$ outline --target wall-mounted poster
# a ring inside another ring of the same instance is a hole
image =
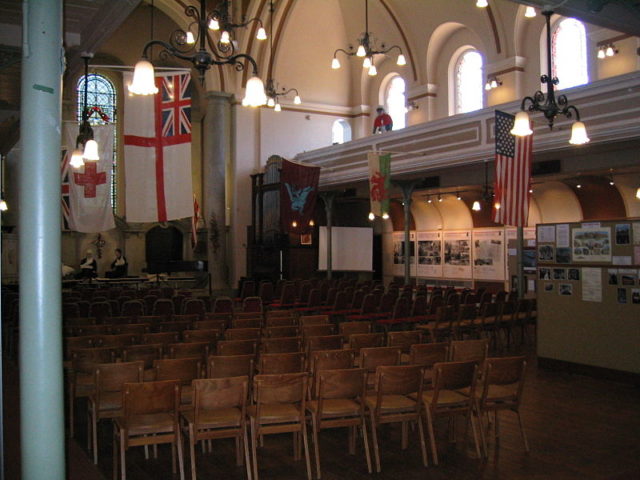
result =
[[[505,257],[504,252],[505,245],[503,229],[488,229],[484,230],[478,229],[473,231],[473,275],[475,279],[496,280],[505,280],[505,272],[504,261]]]
[[[393,239],[394,254],[393,261],[393,273],[400,276],[404,275],[404,259],[405,251],[404,232],[393,232]],[[410,255],[411,275],[415,276],[416,269],[415,265],[416,261],[415,254],[415,232],[410,232],[410,240],[409,247]]]
[[[444,232],[443,236],[444,240],[444,257],[443,276],[447,278],[471,278],[471,231],[460,231],[458,232]]]
[[[572,230],[572,257],[574,262],[611,262],[612,257],[611,242],[611,227],[589,227],[587,228],[577,228]]]
[[[433,277],[442,277],[442,232],[417,232],[417,243],[418,255],[417,272],[418,276]]]

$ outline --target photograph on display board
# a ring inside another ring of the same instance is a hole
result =
[[[572,230],[572,251],[573,261],[588,262],[610,262],[612,257],[611,244],[611,229],[608,227],[598,227],[596,228],[577,228]]]
[[[550,282],[546,282],[544,286],[544,291],[547,292],[553,292],[554,288],[554,283]]]
[[[503,230],[493,230],[474,230],[473,235],[473,262],[474,278],[488,279],[493,280],[504,280],[504,234]]]
[[[567,274],[568,280],[579,281],[580,279],[580,269],[574,268],[569,268]]]
[[[618,270],[616,269],[608,269],[608,284],[611,285],[618,285]]]
[[[440,240],[418,240],[418,263],[421,265],[441,265],[442,261],[442,249]]]
[[[627,302],[627,292],[626,288],[618,288],[617,291],[617,297],[618,303],[622,304],[626,304]]]
[[[444,253],[445,264],[455,266],[470,266],[470,240],[456,240],[450,239],[445,241]]]
[[[551,273],[551,269],[549,268],[540,268],[539,271],[539,279],[542,280],[551,280],[552,278]]]
[[[567,264],[571,262],[571,249],[568,247],[558,247],[556,250],[556,263],[563,264]]]
[[[559,295],[567,296],[571,296],[573,293],[573,288],[572,284],[559,284],[558,291]]]
[[[635,304],[640,304],[640,289],[632,289],[632,303]]]
[[[550,245],[538,245],[538,261],[545,262],[554,262],[554,246]]]
[[[619,277],[622,285],[629,286],[635,286],[637,283],[637,277],[638,279],[637,271],[632,269],[620,269],[618,273],[619,273]]]
[[[566,278],[566,270],[563,268],[554,268],[553,271],[553,279],[556,280],[565,280]]]
[[[403,265],[404,263],[405,249],[404,234],[402,234],[402,237],[394,237],[394,264],[399,265]],[[410,264],[413,264],[415,261],[415,243],[412,239],[409,244],[410,260]]]
[[[631,243],[631,235],[630,231],[631,227],[630,224],[617,224],[615,227],[615,241],[616,245],[627,245]]]
[[[533,272],[536,268],[537,262],[537,257],[535,248],[524,248],[522,254],[523,267],[525,271]]]

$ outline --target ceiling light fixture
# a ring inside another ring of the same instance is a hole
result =
[[[363,58],[363,68],[367,68],[369,77],[377,75],[377,71],[374,60],[376,55],[385,55],[394,49],[398,49],[399,53],[395,63],[399,66],[403,66],[407,64],[406,59],[400,46],[394,45],[387,48],[386,44],[382,41],[378,47],[375,37],[369,31],[368,14],[368,0],[365,0],[365,32],[357,39],[358,45],[356,50],[351,44],[346,50],[340,48],[335,50],[331,66],[334,69],[340,69],[340,63],[337,57],[338,52],[341,52],[348,56],[355,56]]]
[[[546,84],[547,88],[546,94],[539,90],[532,96],[524,97],[521,103],[521,111],[517,113],[513,128],[510,133],[519,136],[532,135],[528,112],[542,112],[547,120],[551,130],[556,117],[561,114],[570,119],[575,115],[575,120],[572,126],[572,132],[569,143],[578,145],[589,142],[584,123],[580,121],[579,111],[575,106],[569,105],[566,95],[559,95],[556,101],[554,87],[559,83],[557,77],[552,77],[551,36],[550,18],[553,12],[548,9],[542,12],[546,19],[546,35],[547,73],[541,76],[541,83]]]
[[[256,61],[249,55],[245,53],[236,53],[235,43],[231,40],[229,32],[236,28],[245,27],[252,22],[258,22],[260,26],[257,39],[266,39],[260,18],[253,18],[238,24],[231,23],[229,12],[231,1],[223,0],[211,13],[207,13],[206,0],[200,0],[200,9],[191,5],[185,6],[185,15],[194,19],[187,30],[178,29],[171,35],[169,43],[158,40],[152,40],[146,43],[143,49],[142,59],[136,64],[132,82],[129,88],[130,93],[144,95],[155,94],[159,90],[155,87],[153,66],[148,60],[149,49],[154,45],[158,45],[164,48],[163,53],[192,62],[194,67],[199,71],[201,83],[204,84],[204,73],[213,65],[233,65],[238,72],[245,69],[245,62],[249,62],[253,69],[252,76],[247,82],[242,105],[255,107],[263,105],[267,102],[263,81],[258,77],[258,69]],[[222,30],[219,42],[213,43],[208,35],[208,29],[217,27]],[[198,28],[192,45],[188,43],[189,32],[193,34],[191,30],[194,25]],[[207,44],[212,52],[206,49]]]
[[[531,6],[527,6],[525,10],[524,16],[527,18],[532,18],[536,17],[536,13],[535,8]]]
[[[373,212],[369,212],[368,217],[368,218],[370,221],[374,221],[375,220],[375,216]]]
[[[479,201],[477,200],[473,202],[472,209],[474,211],[480,211],[481,209],[481,205]]]
[[[273,0],[270,0],[270,33],[269,37],[270,41],[270,51],[268,77],[266,85],[267,106],[274,107],[274,111],[279,112],[281,111],[281,106],[277,98],[280,97],[285,96],[292,92],[295,92],[293,103],[299,106],[302,102],[298,90],[294,88],[287,89],[284,87],[278,92],[277,82],[272,77],[274,53],[273,46],[273,17],[274,9]]]
[[[486,8],[488,5],[488,0],[477,0],[476,3],[476,7],[481,8]]]

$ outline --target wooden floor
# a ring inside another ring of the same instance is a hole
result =
[[[504,413],[500,424],[502,437],[499,451],[491,447],[489,461],[476,460],[471,441],[462,442],[463,425],[458,425],[458,444],[451,444],[447,442],[446,423],[438,423],[437,432],[440,465],[424,468],[421,463],[416,433],[410,432],[410,448],[404,451],[400,449],[400,429],[393,426],[383,429],[380,436],[382,473],[369,476],[360,442],[356,456],[348,455],[346,431],[321,431],[321,454],[324,479],[393,479],[404,480],[416,478],[441,479],[579,479],[640,480],[640,389],[634,386],[580,376],[537,369],[534,354],[529,354],[530,361],[522,411],[531,449],[529,454],[524,453],[515,415]],[[86,421],[81,404],[78,412],[77,439],[70,440],[68,449],[69,475],[70,480],[89,480],[112,477],[111,427],[107,422],[100,426],[101,447],[99,464],[96,471],[91,464],[86,448]],[[306,479],[304,462],[293,462],[291,435],[265,437],[265,446],[258,451],[260,479]],[[235,466],[233,441],[220,440],[214,443],[213,454],[198,453],[198,478],[245,479],[245,468]],[[18,479],[17,418],[17,388],[14,370],[9,367],[5,377],[5,425],[6,445],[5,460],[7,480]],[[172,479],[170,450],[160,448],[157,460],[145,460],[141,449],[133,449],[128,456],[128,480],[151,480]],[[191,478],[185,457],[187,478]]]

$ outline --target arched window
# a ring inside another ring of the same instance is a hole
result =
[[[386,110],[393,120],[393,130],[398,130],[404,128],[406,125],[406,109],[405,82],[403,78],[399,76],[395,76],[387,83],[384,99]]]
[[[585,27],[581,22],[572,18],[568,18],[558,22],[552,32],[552,76],[559,79],[558,89],[563,89],[588,83],[587,52]]]
[[[87,105],[90,107],[97,106],[106,114],[109,119],[109,124],[115,125],[117,120],[116,113],[117,100],[115,87],[109,79],[99,74],[92,73],[87,76],[88,88]],[[116,174],[117,172],[117,135],[114,135],[113,150],[113,157],[111,181],[111,200],[114,211],[116,210],[117,190]],[[80,124],[82,120],[82,111],[84,103],[85,76],[81,76],[77,84],[77,120]],[[103,125],[107,123],[99,115],[93,114],[88,121],[92,125]]]
[[[454,71],[454,86],[455,103],[454,114],[470,112],[481,109],[484,103],[483,66],[483,59],[480,53],[476,50],[465,50],[459,57],[456,63]]]
[[[333,122],[332,129],[332,144],[341,144],[351,140],[351,128],[348,122],[342,119],[338,119]]]

